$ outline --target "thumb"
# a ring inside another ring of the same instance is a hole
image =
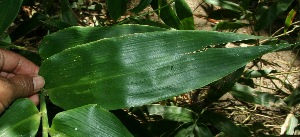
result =
[[[8,79],[1,77],[0,80],[0,113],[4,111],[6,107],[8,107],[11,102],[16,99],[22,97],[26,97],[30,96],[34,94],[44,86],[44,80],[43,78],[39,76],[21,75],[16,75]]]

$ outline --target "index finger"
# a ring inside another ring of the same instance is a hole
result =
[[[28,74],[37,75],[39,70],[39,67],[30,61],[26,59],[26,58],[20,55],[13,52],[2,49],[0,49],[0,71],[12,74]]]

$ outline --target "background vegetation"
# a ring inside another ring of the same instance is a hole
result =
[[[47,1],[15,0],[0,0],[0,47],[19,53],[41,66],[40,74],[46,79],[45,89],[40,93],[41,104],[37,107],[27,99],[18,99],[0,116],[0,136],[7,136],[159,136],[236,136],[299,135],[299,105],[300,99],[299,84],[288,80],[289,75],[299,74],[299,66],[291,67],[286,71],[271,69],[262,69],[261,64],[277,66],[275,62],[260,57],[266,54],[277,51],[294,51],[297,58],[299,49],[299,0],[260,1],[256,0],[212,0],[198,1],[195,9],[191,9],[190,1],[182,0],[142,0],[138,1],[120,0],[88,0],[84,1],[52,0]],[[196,18],[201,18],[212,25],[212,29],[208,30],[195,25]],[[206,14],[193,14],[200,7],[206,10]],[[239,30],[247,30],[246,33],[251,35],[241,34]],[[257,84],[257,80],[264,80],[265,84]]]

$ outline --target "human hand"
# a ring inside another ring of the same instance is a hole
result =
[[[5,109],[5,108],[9,106],[15,99],[23,97],[29,97],[36,105],[39,103],[39,99],[38,94],[35,93],[40,90],[44,85],[45,84],[44,79],[40,76],[38,76],[39,67],[35,65],[35,64],[23,57],[13,52],[11,52],[6,50],[0,49],[0,115]]]

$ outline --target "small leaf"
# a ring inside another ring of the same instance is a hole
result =
[[[206,3],[222,7],[223,9],[227,9],[232,10],[237,12],[241,12],[245,10],[239,5],[235,3],[229,1],[221,0],[205,0]]]
[[[137,13],[141,12],[143,10],[148,6],[149,6],[152,0],[141,0],[139,4],[137,5],[139,6],[137,6],[131,10],[132,12]]]
[[[161,28],[148,26],[136,25],[118,25],[120,26],[106,27],[73,27],[69,28],[59,31],[59,33],[54,33],[46,36],[41,43],[39,50],[39,52],[42,58],[45,59],[68,48],[70,48],[79,45],[91,42],[106,38],[122,36],[123,35],[137,33],[147,32],[158,31],[162,31],[167,30]]]
[[[284,32],[286,33],[289,28],[292,24],[297,12],[299,4],[298,6],[298,4],[292,9],[291,9],[290,13],[289,11],[287,18],[286,16],[285,25]]]
[[[78,21],[76,20],[78,20],[76,15],[73,11],[70,6],[70,4],[68,0],[61,0],[61,11],[62,21],[63,21],[73,26],[74,26],[78,25]]]
[[[38,130],[40,122],[40,114],[38,110],[31,100],[27,99],[18,99],[8,108],[0,118],[0,136],[3,137],[9,137],[30,136],[35,136]]]
[[[107,7],[109,12],[109,14],[114,20],[118,20],[126,11],[127,7],[127,0],[106,0]]]
[[[257,104],[269,107],[275,106],[280,107],[284,107],[287,105],[281,99],[271,94],[266,92],[262,92],[256,91],[250,87],[248,86],[243,85],[236,83],[233,87],[231,91],[230,92],[234,97],[242,101],[246,101],[245,102]]]
[[[9,27],[16,17],[18,13],[20,8],[23,1],[21,0],[1,0],[0,3],[0,16],[1,14],[0,21],[0,35]]]
[[[208,122],[213,126],[222,132],[226,133],[226,134],[231,136],[234,137],[242,137],[240,136],[247,137],[251,135],[247,134],[249,132],[246,132],[242,129],[234,124],[232,121],[225,117],[219,114],[209,111],[204,111],[201,115],[201,116],[204,120]]]
[[[184,1],[186,0],[175,0],[175,5],[176,13],[179,19],[183,26],[183,29],[188,30],[192,30],[196,29],[194,27],[194,21],[193,14],[190,8],[186,2]]]
[[[171,8],[170,3],[167,2],[167,0],[154,0],[150,3],[153,10],[158,10],[157,13],[158,15],[162,20],[165,24],[173,28],[178,29],[183,29],[183,27],[179,19],[176,15],[173,9]]]
[[[284,135],[282,134],[289,135],[294,135],[294,130],[296,126],[297,128],[298,123],[298,119],[293,115],[295,114],[288,114],[288,116],[286,118],[284,123],[281,127],[281,133],[279,134]]]
[[[59,113],[53,118],[52,125],[50,129],[50,135],[53,136],[62,136],[81,137],[86,136],[93,137],[100,136],[123,137],[131,137],[132,135],[114,115],[108,111],[96,105],[91,104],[85,106],[73,109]]]
[[[153,105],[152,105],[147,105],[148,111],[150,115],[158,115],[163,116],[161,117],[167,120],[170,120],[175,121],[187,123],[188,122],[194,122],[196,120],[197,114],[194,112],[188,109],[180,107],[172,106]]]

